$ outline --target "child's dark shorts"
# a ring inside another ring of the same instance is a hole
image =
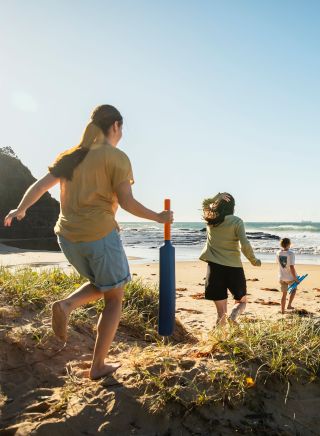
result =
[[[208,262],[205,286],[205,299],[217,301],[227,299],[228,295],[227,290],[231,292],[235,300],[239,300],[246,295],[246,280],[243,268],[241,267],[232,267],[209,262]]]

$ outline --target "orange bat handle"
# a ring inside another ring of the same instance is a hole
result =
[[[169,223],[165,223],[164,226],[164,239],[167,241],[171,240],[171,224]],[[170,199],[165,199],[164,202],[164,210],[170,210]]]

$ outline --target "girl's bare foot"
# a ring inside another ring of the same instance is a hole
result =
[[[86,361],[74,362],[74,366],[71,366],[69,362],[71,372],[72,372],[77,376],[83,378],[90,378],[94,380],[97,378],[92,378],[90,374],[91,374],[92,371],[92,376],[97,376],[97,372],[102,372],[104,373],[100,377],[96,377],[99,378],[104,377],[111,374],[117,370],[121,365],[120,363],[106,364],[103,365],[105,366],[98,371],[96,370],[94,374],[92,370],[90,370],[91,364],[92,366],[92,362],[93,361],[90,360]]]
[[[58,301],[53,303],[52,308],[52,328],[56,336],[62,340],[62,341],[66,342],[67,338],[67,330],[68,316],[69,314],[65,309],[62,303],[63,302]]]
[[[115,372],[121,365],[120,363],[114,363],[110,364],[104,364],[104,366],[100,368],[91,368],[91,370],[89,372],[89,376],[91,379],[92,380],[97,380],[104,377],[108,376]]]
[[[288,306],[287,309],[289,310],[291,310],[296,309],[292,306]]]

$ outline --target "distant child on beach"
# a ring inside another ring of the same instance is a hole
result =
[[[240,247],[242,252],[254,266],[261,266],[261,261],[255,257],[253,250],[247,238],[243,221],[238,217],[234,215],[235,200],[229,193],[220,193],[213,198],[203,200],[203,216],[207,224],[207,239],[206,244],[200,256],[200,260],[207,262],[207,273],[205,287],[205,298],[214,301],[217,311],[217,325],[225,325],[227,320],[227,306],[228,288],[234,298],[235,304],[228,319],[235,322],[238,316],[242,314],[246,306],[246,280],[241,260]]]
[[[281,305],[281,313],[285,314],[285,309],[288,287],[295,282],[299,283],[297,275],[295,268],[295,258],[294,251],[290,250],[291,242],[289,238],[283,238],[280,242],[281,249],[277,253],[276,258],[279,265],[279,275],[281,287],[282,294]],[[296,289],[290,295],[288,304],[287,309],[295,309],[292,305],[293,300],[296,294]]]

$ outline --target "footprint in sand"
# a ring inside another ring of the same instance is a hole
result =
[[[180,367],[185,370],[189,370],[193,368],[195,365],[195,361],[193,360],[182,360],[179,364]]]
[[[48,411],[51,407],[52,404],[50,402],[46,401],[42,401],[30,405],[26,407],[24,412],[28,413],[44,413]]]

